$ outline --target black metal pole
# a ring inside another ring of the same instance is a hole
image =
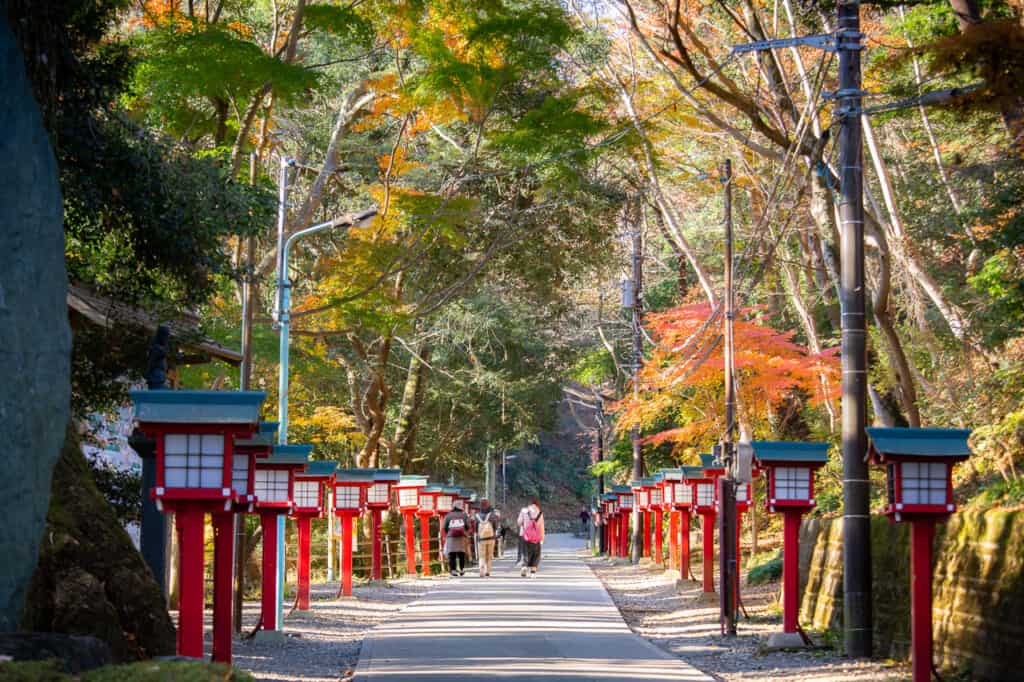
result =
[[[719,529],[720,577],[720,617],[723,634],[727,636],[736,636],[736,585],[737,581],[736,532],[737,513],[733,465],[735,417],[735,391],[733,377],[733,333],[734,311],[732,193],[732,177],[731,160],[725,159],[720,179],[723,185],[725,248],[724,263],[724,365],[725,401],[725,430],[722,454],[726,471],[719,483],[720,519]]]
[[[837,7],[837,37],[839,60],[839,89],[838,94],[840,187],[840,279],[842,383],[841,423],[843,478],[843,540],[844,640],[846,655],[853,657],[870,657],[872,650],[871,560],[868,469],[865,460],[866,451],[867,371],[864,260],[862,141],[860,113],[862,99],[861,82],[861,39],[858,0],[839,0]]]

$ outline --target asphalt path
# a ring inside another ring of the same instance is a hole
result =
[[[538,579],[522,578],[512,559],[497,560],[490,578],[480,578],[469,572],[462,578],[446,580],[435,589],[368,633],[364,640],[355,679],[359,682],[430,681],[477,682],[487,680],[516,680],[525,682],[594,681],[648,682],[671,680],[678,682],[710,681],[708,676],[631,632],[599,581],[581,559],[582,541],[567,535],[550,535],[546,541]]]

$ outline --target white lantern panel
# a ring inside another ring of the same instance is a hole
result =
[[[633,509],[633,496],[631,495],[620,496],[620,504],[623,509]]]
[[[166,434],[164,442],[164,486],[170,488],[221,488],[223,483],[224,453],[223,435]]]
[[[448,495],[441,495],[437,497],[437,510],[444,512],[451,511],[453,507],[453,497]]]
[[[386,504],[390,502],[390,492],[388,483],[384,482],[377,482],[372,485],[368,491],[367,503]]]
[[[698,483],[696,489],[698,506],[712,506],[714,503],[714,483]]]
[[[415,507],[418,503],[418,496],[416,488],[400,488],[398,491],[399,501],[399,505],[403,507]]]
[[[663,503],[662,490],[659,488],[654,488],[650,493],[650,503],[653,505],[660,505]]]
[[[289,502],[289,472],[285,470],[257,469],[254,475],[254,492],[260,502],[275,503]]]
[[[293,485],[293,498],[297,507],[311,509],[320,507],[320,482],[316,481],[296,480]]]
[[[744,503],[749,502],[749,484],[743,483],[737,484],[736,493],[736,499],[737,503]]]
[[[692,493],[689,484],[678,482],[674,483],[674,495],[676,503],[684,503],[692,499]]]
[[[338,509],[361,509],[361,488],[358,486],[340,486],[335,488],[336,494],[336,499],[335,504]]]
[[[419,498],[419,509],[425,511],[433,511],[435,508],[435,496],[431,495],[424,495]]]
[[[775,498],[779,500],[810,500],[810,469],[806,467],[776,467],[773,471],[775,486]]]
[[[248,479],[249,459],[249,455],[233,455],[232,470],[232,488],[237,495],[249,495],[248,487],[249,483]]]
[[[901,462],[901,495],[903,504],[914,504],[943,505],[947,504],[947,464],[940,462]]]

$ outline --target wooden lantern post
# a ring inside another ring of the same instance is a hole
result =
[[[318,461],[308,463],[305,471],[298,471],[294,473],[293,492],[294,506],[290,515],[295,519],[297,535],[297,584],[296,609],[307,612],[310,608],[311,520],[325,518],[325,501],[324,486],[331,484],[337,465],[333,462]]]
[[[374,478],[374,469],[336,469],[333,480],[335,504],[335,514],[340,519],[342,549],[341,564],[341,596],[352,597],[353,566],[354,520],[361,516],[366,506],[367,490],[372,486]]]
[[[629,541],[631,536],[630,529],[630,521],[636,499],[631,486],[625,485],[617,485],[613,487],[613,492],[618,496],[619,522],[618,532],[619,550],[618,557],[629,557]]]
[[[417,514],[420,525],[421,557],[421,575],[430,577],[430,564],[432,560],[430,549],[430,533],[429,526],[430,518],[437,514],[437,501],[442,492],[441,486],[427,486],[419,489]]]
[[[931,678],[933,641],[932,636],[932,546],[935,524],[946,520],[956,509],[953,493],[952,470],[954,465],[969,458],[972,453],[967,442],[972,431],[964,429],[869,427],[867,431],[869,442],[869,462],[886,467],[887,480],[887,502],[884,513],[894,522],[911,521],[911,596],[912,678],[914,682],[929,682]]]
[[[284,553],[279,551],[278,542],[283,540],[278,533],[278,517],[283,518],[292,511],[295,473],[305,468],[312,445],[273,445],[268,457],[256,458],[255,480],[256,510],[259,515],[262,534],[262,553],[261,630],[270,633],[281,631],[281,605],[279,596],[284,587],[277,583],[281,574],[278,564]]]
[[[391,488],[401,479],[401,471],[396,468],[373,469],[373,482],[367,491],[366,505],[371,514],[371,580],[376,581],[382,580],[382,535],[381,528],[383,512],[391,506]]]
[[[403,475],[393,487],[397,491],[398,507],[403,516],[404,524],[406,563],[407,575],[417,575],[414,516],[419,507],[418,491],[427,485],[427,478],[423,476]]]
[[[150,494],[160,512],[175,512],[179,546],[179,615],[177,649],[178,655],[203,658],[204,562],[204,522],[207,512],[213,516],[215,549],[214,582],[215,605],[214,652],[217,661],[231,662],[233,565],[234,561],[234,511],[238,498],[234,486],[234,440],[247,437],[258,430],[258,411],[266,396],[265,392],[176,391],[130,391],[139,429],[156,443],[156,483]]]
[[[773,639],[781,645],[793,647],[803,646],[803,639],[797,636],[799,611],[799,533],[802,516],[816,505],[814,490],[814,478],[816,470],[827,463],[829,443],[806,442],[755,441],[751,443],[757,464],[766,473],[766,505],[769,512],[783,514],[784,541],[783,548],[783,633]]]

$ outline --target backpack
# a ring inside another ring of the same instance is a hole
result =
[[[447,536],[457,538],[466,536],[466,523],[464,518],[456,516],[450,519],[448,522]]]
[[[478,516],[478,535],[480,539],[492,539],[495,535],[495,531],[492,519],[492,515],[489,511],[486,516],[482,517]]]
[[[524,528],[523,537],[526,542],[533,543],[539,543],[541,538],[538,520],[542,517],[543,513],[541,511],[536,518],[532,517],[529,513]]]

